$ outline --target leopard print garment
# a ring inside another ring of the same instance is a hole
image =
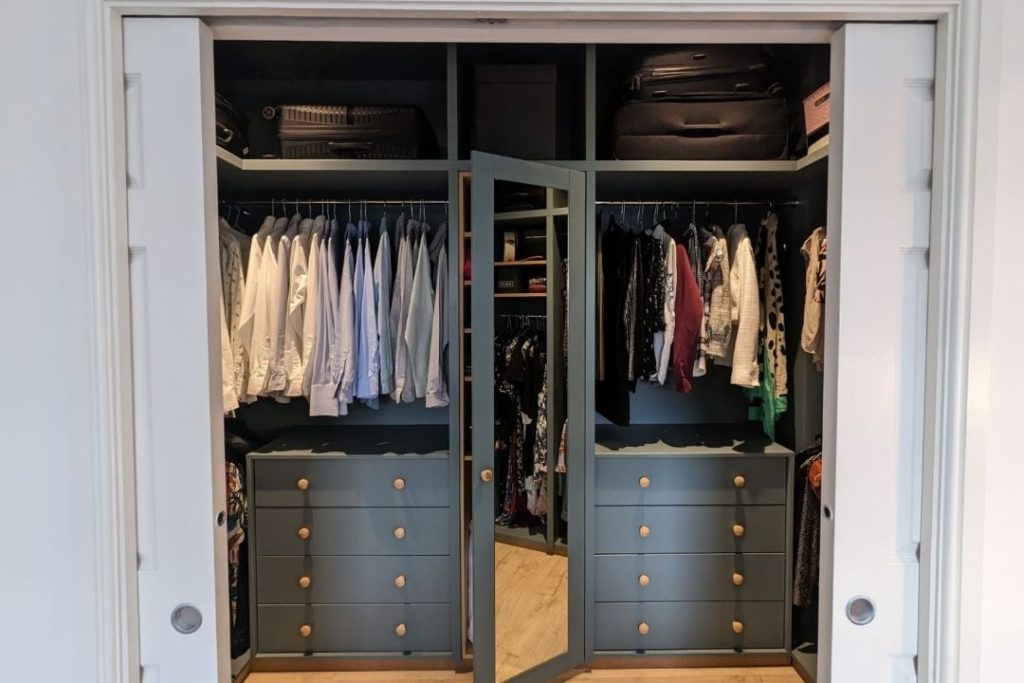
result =
[[[778,228],[778,216],[773,213],[768,213],[762,223],[762,234],[765,240],[765,260],[761,275],[760,285],[765,317],[764,322],[763,342],[766,346],[766,356],[773,372],[775,397],[787,396],[788,382],[786,338],[783,310],[783,295],[779,267],[777,236]]]

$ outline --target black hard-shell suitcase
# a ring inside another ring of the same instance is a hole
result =
[[[282,158],[412,159],[437,157],[437,143],[432,127],[421,110],[417,107],[400,105],[366,106],[283,105],[277,108],[269,108],[266,115],[278,117],[278,132]]]
[[[617,111],[614,123],[614,152],[617,159],[694,159],[698,160],[779,159],[787,156],[789,123],[784,99],[779,97],[721,102],[704,101],[680,102],[663,101],[626,103]]]
[[[761,47],[752,45],[716,45],[646,53],[638,60],[627,84],[626,95],[628,99],[744,99],[769,96],[779,89],[772,79],[767,55]]]
[[[240,157],[246,157],[250,154],[247,134],[247,120],[222,94],[215,93],[215,113],[216,135],[217,144]]]

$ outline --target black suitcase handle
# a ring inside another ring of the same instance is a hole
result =
[[[363,142],[355,141],[343,142],[331,141],[327,143],[328,149],[333,153],[337,154],[348,151],[370,151],[376,148],[373,142]]]
[[[231,143],[236,133],[229,128],[219,123],[216,123],[216,135],[218,142],[226,145]]]
[[[727,134],[727,129],[721,124],[712,123],[708,124],[684,124],[678,132],[678,136],[692,138],[707,138],[718,137]]]

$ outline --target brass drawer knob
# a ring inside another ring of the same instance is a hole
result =
[[[651,532],[650,528],[646,525],[641,525],[639,528],[639,535],[643,538],[649,537]]]
[[[479,475],[482,482],[488,483],[493,480],[493,472],[490,468],[486,468],[481,470]]]
[[[746,480],[743,475],[739,474],[734,477],[733,482],[736,489],[744,488],[746,484]]]
[[[400,526],[395,528],[394,533],[394,537],[400,540],[406,538],[406,529]]]
[[[736,523],[732,526],[732,531],[733,535],[737,538],[743,537],[745,534],[745,528],[742,524]]]
[[[404,637],[407,633],[407,626],[403,623],[401,623],[396,626],[395,630],[395,634],[400,637]]]
[[[393,488],[400,491],[405,489],[406,483],[405,478],[399,477],[394,480],[393,484]]]
[[[304,478],[299,478],[296,482],[296,488],[301,491],[306,491],[309,487],[310,483],[307,478],[303,477]]]
[[[734,585],[738,587],[744,585],[745,578],[742,573],[734,572],[732,576],[732,581]]]
[[[304,589],[308,589],[311,585],[311,581],[310,577],[306,576],[302,576],[298,582],[300,588]]]
[[[404,588],[406,585],[406,579],[405,575],[398,575],[394,581],[394,585],[398,588]]]
[[[647,635],[650,630],[650,626],[645,622],[640,622],[637,628],[640,635]]]
[[[650,487],[651,481],[650,477],[644,475],[639,478],[638,483],[641,488],[646,489]]]
[[[638,578],[638,582],[641,587],[649,586],[651,581],[649,576],[646,574],[640,574]]]
[[[306,638],[310,637],[312,633],[312,629],[310,625],[304,623],[299,629],[299,633],[301,637]]]
[[[744,626],[742,622],[738,621],[732,621],[732,629],[735,635],[742,634],[744,630]]]
[[[300,527],[297,532],[297,535],[300,539],[305,540],[309,539],[311,532],[308,527]]]

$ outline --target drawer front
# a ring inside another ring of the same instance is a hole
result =
[[[786,458],[752,457],[596,457],[595,481],[596,505],[785,505],[787,500],[787,462]],[[646,478],[647,488],[642,487],[639,480]]]
[[[253,532],[257,556],[378,555],[449,555],[449,509],[443,508],[255,508]],[[308,529],[310,535],[304,541],[299,535],[300,529]]]
[[[257,603],[263,604],[411,603],[449,603],[449,578],[450,560],[448,556],[391,556],[383,557],[319,556],[315,557],[260,557],[257,562]]]
[[[717,601],[785,601],[785,554],[741,554],[663,555],[600,555],[595,557],[595,600],[601,602]]]
[[[444,458],[410,458],[316,459],[297,458],[293,459],[254,459],[255,505],[273,507],[395,507],[408,506],[419,507],[448,506],[448,460]],[[300,480],[304,480],[306,488],[300,489]]]
[[[658,506],[636,507],[617,507],[598,507],[595,511],[595,553],[602,554],[675,553],[785,553],[785,506]],[[737,523],[744,528],[741,536],[734,535],[734,527]],[[642,526],[647,527],[650,535],[643,537],[640,532]]]
[[[445,604],[417,605],[375,605],[260,605],[257,612],[258,624],[258,649],[260,653],[361,653],[450,652],[450,606]],[[405,636],[399,635],[396,631],[400,624],[405,626]],[[303,637],[301,630],[304,625],[310,628],[308,637]]]
[[[659,603],[596,603],[595,608],[595,627],[594,648],[599,651],[703,650],[780,649],[784,647],[784,602],[663,602]],[[742,624],[742,632],[738,634],[734,632],[733,621]],[[641,634],[640,624],[647,624],[647,635]]]

